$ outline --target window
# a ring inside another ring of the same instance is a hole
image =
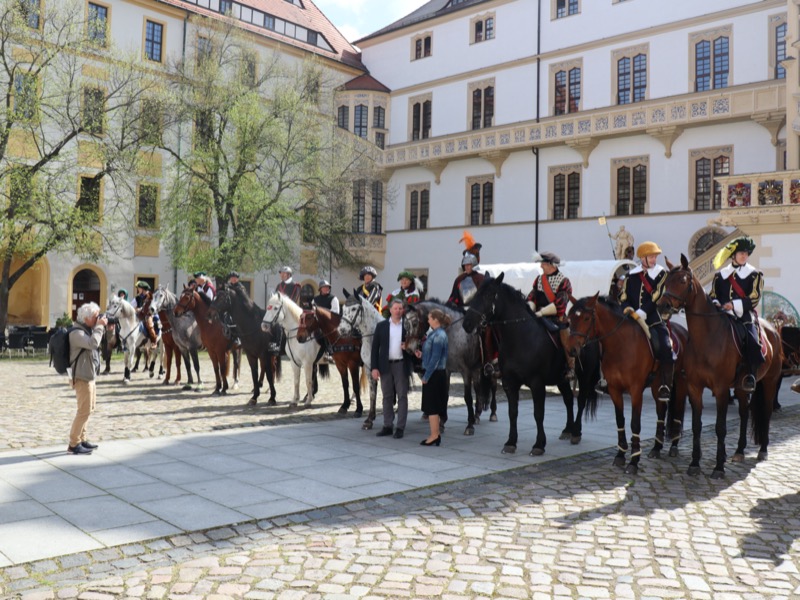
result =
[[[726,35],[712,36],[694,43],[694,59],[695,91],[707,91],[713,89],[727,88],[729,84],[730,58],[730,37]]]
[[[19,121],[28,122],[35,121],[38,114],[39,104],[38,79],[34,74],[16,72],[14,78],[13,118]]]
[[[195,117],[195,140],[198,147],[202,148],[206,148],[214,141],[214,131],[213,116],[210,110],[206,109],[207,110],[197,110]]]
[[[210,39],[199,35],[197,45],[197,65],[201,67],[208,61],[211,59],[212,51],[212,44]]]
[[[787,23],[783,22],[775,28],[774,35],[775,33],[774,51],[775,61],[774,79],[785,79],[786,75],[785,68],[779,63],[786,59],[786,43]]]
[[[413,37],[412,41],[412,60],[416,60],[428,57],[430,57],[432,53],[432,34],[429,32]]]
[[[560,70],[555,73],[554,84],[555,101],[554,106],[554,114],[558,115],[577,112],[580,106],[581,88],[581,70],[578,66],[567,70]]]
[[[714,178],[726,176],[731,174],[732,153],[732,147],[725,147],[691,151],[691,172],[694,176],[693,188],[694,204],[694,209],[698,211],[707,210],[721,210],[722,185],[717,182]]]
[[[427,229],[429,221],[430,203],[430,192],[428,184],[420,184],[409,188],[408,197],[408,228],[412,230],[423,229]]]
[[[337,123],[340,128],[347,130],[349,130],[349,106],[339,106],[337,116]]]
[[[558,19],[577,14],[580,12],[580,0],[553,0],[554,4],[553,18]]]
[[[580,217],[581,183],[581,164],[551,167],[549,171],[550,179],[550,198],[552,209],[552,219],[556,220],[575,219]]]
[[[374,181],[372,187],[371,222],[371,234],[382,234],[382,219],[383,197],[383,183],[380,181]]]
[[[354,113],[354,134],[362,138],[367,138],[368,128],[368,106],[361,104],[355,106]]]
[[[359,180],[354,182],[353,187],[353,202],[352,225],[352,233],[365,233],[366,195],[366,180]]]
[[[85,131],[94,135],[101,135],[104,130],[105,104],[105,91],[99,88],[92,88],[91,87],[83,89],[83,126]]]
[[[141,228],[155,228],[157,224],[157,210],[159,190],[158,185],[144,184],[139,185],[138,198],[137,225]]]
[[[472,22],[472,43],[477,43],[494,39],[495,19],[493,13],[491,16],[483,15],[475,18]]]
[[[242,63],[241,67],[242,71],[242,80],[245,85],[252,88],[256,86],[258,82],[257,79],[257,71],[256,58],[254,54],[249,52],[245,52],[242,57]]]
[[[432,118],[432,99],[424,100],[413,102],[411,106],[411,140],[426,139],[430,137],[431,124]]]
[[[612,160],[612,174],[613,196],[615,200],[615,207],[614,214],[621,216],[647,214],[648,173],[649,157],[641,157]]]
[[[474,130],[493,126],[494,104],[494,88],[492,84],[482,88],[473,89],[472,93],[471,128]]]
[[[146,19],[145,42],[145,57],[150,60],[156,62],[162,62],[162,56],[163,25]]]
[[[40,17],[41,11],[40,0],[19,0],[19,10],[27,26],[32,29],[40,29]]]
[[[621,105],[630,103],[643,101],[646,97],[647,75],[647,58],[645,54],[638,54],[633,57],[623,57],[617,61],[617,104]]]
[[[375,135],[375,142],[376,146],[382,149],[386,148],[385,147],[385,133],[381,132],[376,132]]]
[[[375,107],[373,110],[373,128],[385,129],[385,108],[381,107]]]
[[[91,43],[100,47],[107,47],[108,19],[108,7],[90,2],[88,3],[88,38]]]
[[[145,144],[155,146],[161,144],[162,127],[162,112],[159,103],[155,100],[145,100],[141,103],[140,120],[139,119],[141,141]]]
[[[487,225],[492,223],[494,196],[494,177],[485,177],[471,178],[467,180],[469,195],[469,208],[468,223],[470,226]]]
[[[80,176],[80,183],[79,196],[76,203],[76,207],[81,211],[86,218],[95,221],[99,219],[102,190],[101,178],[86,176]]]
[[[224,15],[228,15],[228,14],[232,13],[233,7],[233,2],[230,0],[220,0],[219,5],[219,12]]]

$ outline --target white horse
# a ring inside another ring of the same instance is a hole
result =
[[[370,393],[370,407],[368,416],[362,426],[364,430],[372,429],[376,416],[377,387],[379,383],[371,377],[371,357],[373,333],[377,324],[383,320],[381,313],[361,294],[350,294],[345,289],[344,292],[347,299],[342,308],[341,319],[338,331],[343,338],[353,335],[356,329],[362,333],[361,358],[369,377]]]
[[[127,301],[117,296],[112,296],[109,301],[106,312],[108,316],[117,318],[119,322],[119,336],[124,352],[124,362],[125,366],[123,384],[130,384],[130,376],[133,363],[135,349],[140,343],[142,337],[146,339],[147,335],[141,333],[139,320],[137,319],[136,312],[132,305]]]
[[[320,353],[321,345],[313,338],[302,344],[297,339],[296,334],[302,314],[302,309],[284,294],[274,293],[269,299],[262,322],[262,330],[266,332],[271,330],[273,325],[277,324],[282,326],[287,335],[286,351],[292,363],[294,378],[294,396],[290,406],[296,406],[299,402],[299,392],[301,369],[305,369],[307,395],[303,406],[308,408],[313,400],[313,371],[316,360]]]

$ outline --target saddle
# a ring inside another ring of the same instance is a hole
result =
[[[744,358],[746,341],[749,334],[744,323],[728,315],[731,329],[731,334],[734,340],[737,351]],[[766,358],[767,352],[767,347],[768,341],[762,328],[758,320],[755,320],[754,323],[756,327],[761,355]]]

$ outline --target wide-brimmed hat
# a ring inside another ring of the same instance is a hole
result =
[[[728,259],[736,253],[742,251],[752,254],[756,246],[755,242],[748,236],[740,236],[729,243],[718,252],[713,261],[713,265],[715,269],[719,269]]]
[[[554,266],[559,266],[562,260],[555,253],[546,251],[540,254],[540,263],[548,263]]]
[[[136,287],[148,291],[151,289],[150,285],[146,281],[140,280],[136,282]]]

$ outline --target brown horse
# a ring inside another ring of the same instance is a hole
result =
[[[648,379],[652,379],[651,390],[656,403],[657,419],[655,445],[648,456],[659,459],[664,444],[667,403],[658,401],[658,390],[661,382],[657,375],[659,364],[653,355],[649,341],[639,325],[623,314],[619,305],[596,295],[578,300],[570,298],[573,305],[569,312],[569,349],[574,355],[587,344],[598,343],[602,351],[601,365],[615,409],[618,438],[618,450],[613,465],[620,467],[625,466],[628,445],[626,440],[623,392],[628,392],[631,399],[631,459],[624,472],[636,475],[641,454],[640,438],[643,395]],[[673,373],[672,398],[686,398],[686,380],[682,374],[683,362],[683,352],[688,340],[688,333],[682,326],[672,325],[672,332],[678,339],[678,354]],[[680,428],[673,438],[669,455],[676,455]]]
[[[327,309],[315,306],[313,310],[303,312],[296,335],[298,341],[304,343],[319,333],[324,337],[332,348],[334,361],[341,377],[344,396],[343,404],[338,410],[338,414],[345,415],[351,406],[348,372],[351,380],[356,401],[355,418],[360,418],[363,413],[363,407],[360,395],[365,388],[367,381],[367,376],[361,358],[361,339],[353,337],[343,337],[337,332],[342,316]],[[359,371],[362,373],[359,379]]]
[[[174,357],[177,373],[176,378],[173,384],[178,385],[181,380],[181,361],[182,355],[180,350],[173,338],[171,325],[166,311],[162,309],[158,313],[162,329],[161,334],[164,350],[164,354],[166,365],[166,372],[163,383],[165,386],[170,384],[172,362]]]
[[[117,319],[110,318],[101,341],[101,357],[105,364],[105,369],[101,374],[105,375],[110,373],[110,365],[113,353],[118,344],[118,329],[119,325]]]
[[[174,310],[175,317],[190,311],[194,313],[200,331],[203,344],[207,350],[213,366],[216,382],[215,389],[212,395],[226,395],[228,388],[227,377],[230,364],[230,355],[234,348],[233,340],[226,338],[222,324],[218,319],[212,321],[209,314],[210,307],[200,296],[197,291],[190,288],[185,288]],[[238,373],[233,376],[237,377]]]
[[[753,442],[759,445],[758,460],[766,460],[769,437],[769,426],[783,359],[780,339],[774,327],[762,318],[758,320],[767,339],[766,360],[758,370],[756,391],[751,395],[741,389],[741,378],[737,377],[741,356],[735,340],[730,317],[716,308],[689,266],[687,258],[682,254],[680,266],[674,266],[668,261],[669,272],[663,286],[664,292],[659,301],[659,308],[665,312],[685,311],[690,338],[686,353],[686,371],[688,382],[688,391],[693,413],[693,445],[692,460],[688,471],[690,475],[699,474],[702,399],[703,390],[708,387],[716,399],[716,426],[717,442],[716,463],[711,477],[716,479],[724,477],[724,465],[726,460],[725,439],[727,432],[726,422],[730,389],[734,387],[734,394],[739,401],[740,431],[737,447],[732,461],[743,462],[747,438],[748,416],[752,417]]]

